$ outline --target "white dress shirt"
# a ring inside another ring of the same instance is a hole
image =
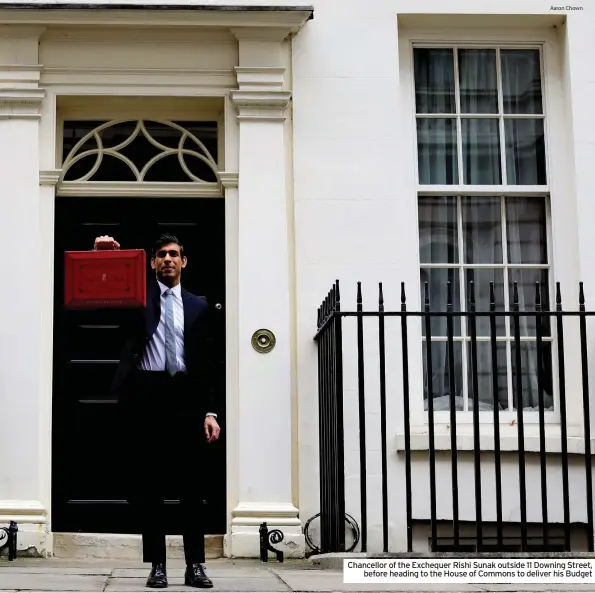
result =
[[[158,325],[146,348],[145,352],[140,364],[141,370],[148,371],[166,371],[165,338],[165,317],[166,313],[165,308],[166,303],[164,294],[168,287],[158,281],[161,294],[160,299],[160,305],[161,311]],[[186,367],[184,357],[184,309],[181,294],[181,284],[177,284],[172,290],[173,305],[177,368],[178,372],[186,372]]]
[[[160,305],[161,311],[158,325],[153,335],[148,343],[143,356],[140,362],[140,369],[146,371],[166,371],[165,338],[165,298],[164,293],[169,288],[157,280],[160,290]],[[185,372],[186,368],[184,354],[184,310],[183,301],[181,295],[181,283],[172,288],[173,305],[177,368],[178,372]],[[207,413],[206,416],[218,416],[213,413]]]

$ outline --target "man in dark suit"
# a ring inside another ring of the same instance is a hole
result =
[[[183,247],[174,235],[162,235],[155,244],[151,256],[151,265],[157,277],[148,284],[147,305],[140,315],[130,312],[125,344],[114,380],[112,389],[122,411],[122,430],[127,439],[126,478],[131,489],[129,500],[137,512],[143,544],[143,560],[152,564],[146,587],[163,588],[168,586],[166,567],[166,526],[162,517],[166,487],[173,487],[178,494],[184,519],[183,538],[186,564],[185,585],[208,589],[213,586],[204,569],[205,556],[202,512],[206,475],[203,470],[205,445],[218,439],[220,433],[212,384],[211,359],[208,343],[208,305],[205,299],[192,294],[180,286],[181,271],[188,264]],[[94,249],[119,249],[120,245],[112,236],[96,237]]]

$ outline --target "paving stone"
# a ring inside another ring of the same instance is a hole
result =
[[[59,567],[49,565],[45,566],[14,566],[10,565],[0,565],[0,585],[3,575],[12,574],[29,574],[33,575],[42,574],[77,575],[109,576],[113,572],[111,568],[104,565],[99,565],[95,566],[91,565],[84,567],[73,567],[69,566]]]
[[[18,558],[13,562],[4,561],[0,561],[0,571],[6,568],[26,567],[31,568],[38,567],[44,570],[49,569],[58,571],[68,568],[79,568],[85,570],[93,570],[101,568],[107,570],[111,570],[115,568],[141,568],[148,565],[141,562],[143,561],[127,560],[103,559],[91,558],[82,560],[78,559],[38,558]],[[183,562],[172,561],[172,565],[177,562],[179,566],[184,566]]]
[[[227,591],[258,592],[276,592],[291,591],[291,588],[284,584],[281,580],[274,576],[268,577],[240,578],[213,578],[214,591]]]
[[[87,592],[102,591],[107,581],[108,576],[90,576],[53,574],[28,574],[0,573],[0,591],[16,589],[22,591],[83,591]]]
[[[108,583],[104,591],[109,592],[120,592],[124,593],[142,591],[155,591],[155,589],[145,587],[146,580],[146,576],[143,578],[111,578]],[[183,578],[170,578],[168,579],[169,585],[166,591],[180,592],[183,591],[191,591],[191,589],[184,585]]]
[[[206,568],[207,575],[211,578],[243,578],[266,577],[272,574],[267,568],[263,569],[257,566],[249,567],[241,567],[230,565],[224,566],[207,563]],[[146,577],[150,571],[149,567],[137,568],[114,569],[112,575],[115,578],[137,578]],[[184,577],[185,567],[169,567],[169,561],[167,570],[168,578]]]
[[[368,584],[344,583],[342,571],[289,571],[278,572],[279,577],[294,591],[314,591],[327,592],[350,591],[409,591],[413,592],[432,591],[454,591],[458,592],[471,591],[478,593],[479,589],[472,585],[462,584],[453,586],[448,584],[427,585],[421,584]]]
[[[343,584],[343,570],[321,569],[306,561],[294,561],[262,563],[255,559],[219,559],[207,561],[207,572],[214,582],[213,591],[245,593],[282,593],[291,591],[310,592],[334,592],[369,591],[386,592],[393,591],[414,593],[448,591],[455,593],[465,592],[484,593],[531,593],[538,592],[559,593],[572,591],[595,593],[595,584],[573,585],[524,585],[448,584]],[[108,560],[19,559],[14,562],[0,561],[0,593],[14,593],[19,590],[28,593],[39,593],[60,591],[91,593],[95,591],[121,592],[152,591],[144,586],[150,570],[150,565],[138,561]],[[168,559],[169,590],[173,593],[192,590],[184,585],[183,578],[185,564],[183,560]]]
[[[210,591],[243,592],[282,592],[291,590],[275,577],[256,577],[254,578],[213,578],[214,587]],[[146,580],[146,576],[143,578],[110,578],[107,586],[105,592],[114,592],[155,591],[145,587]],[[184,585],[183,578],[173,577],[168,577],[169,585],[167,591],[191,591],[192,589]]]

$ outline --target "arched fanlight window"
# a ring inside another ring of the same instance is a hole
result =
[[[219,182],[217,159],[217,122],[183,122],[136,120],[119,121],[64,121],[63,148],[63,162],[60,182],[122,182],[141,183],[162,182],[211,184]]]

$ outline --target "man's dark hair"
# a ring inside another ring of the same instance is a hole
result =
[[[166,233],[161,235],[154,244],[152,251],[152,257],[154,258],[159,250],[166,245],[173,243],[179,244],[180,250],[180,256],[183,257],[184,255],[184,247],[176,236],[170,233]]]

